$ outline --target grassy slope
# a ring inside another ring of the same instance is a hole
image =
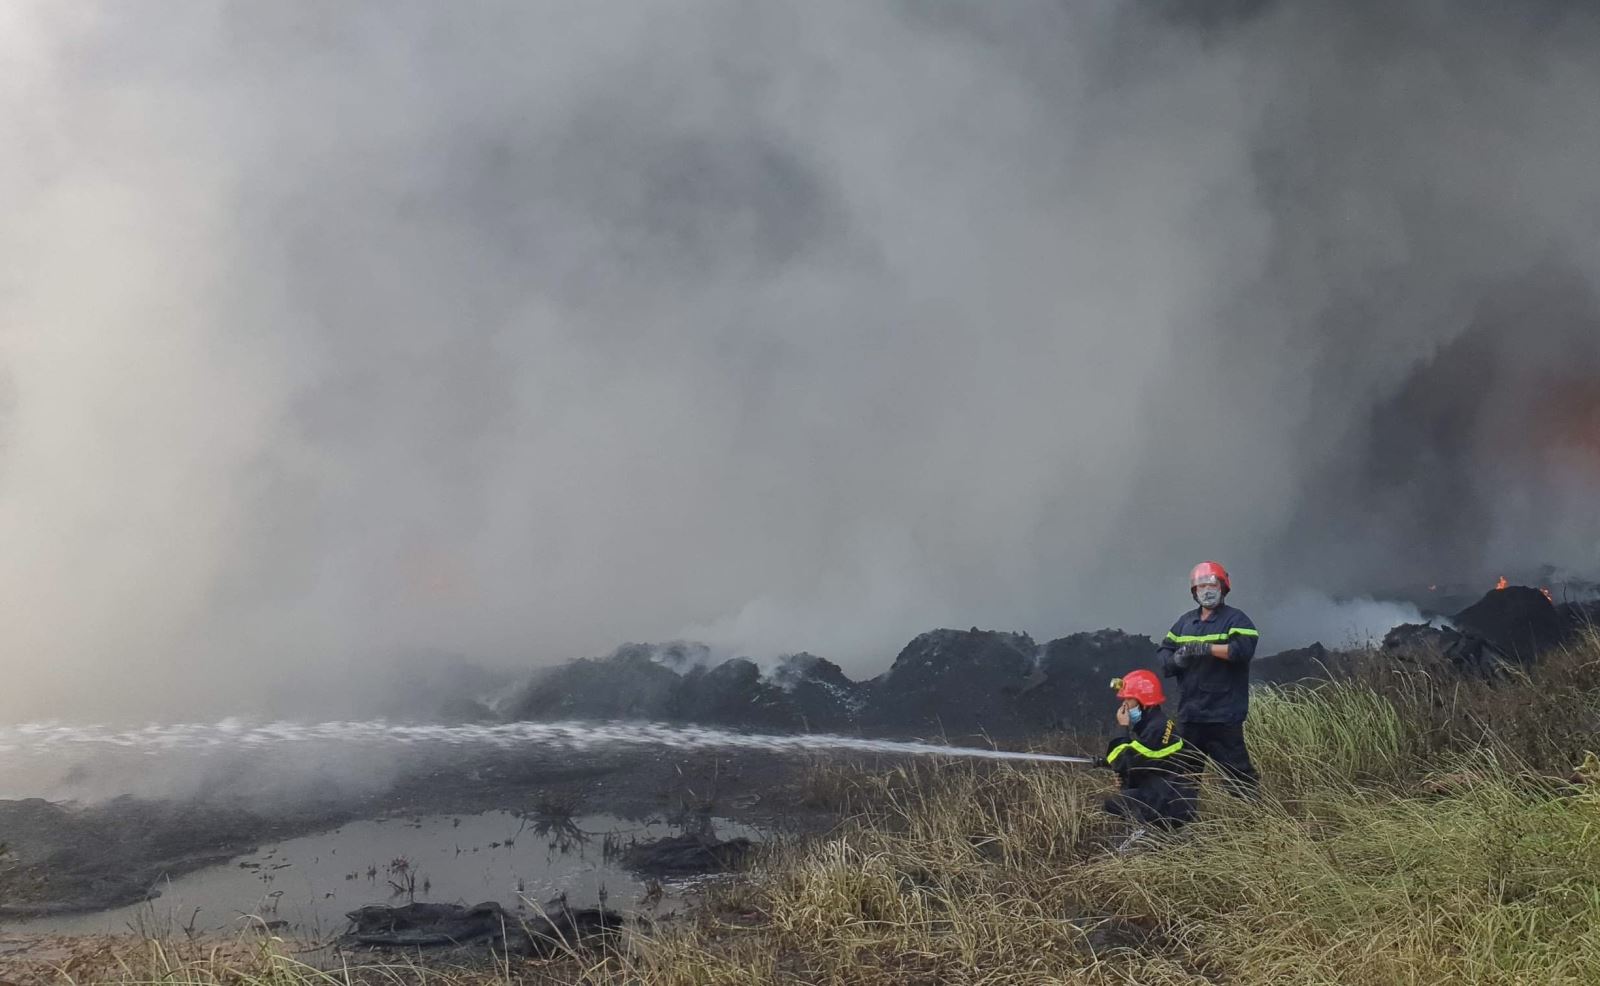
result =
[[[581,971],[570,963],[431,977],[429,981],[567,981],[678,984],[815,983],[1041,984],[1050,983],[1600,983],[1600,785],[1566,783],[1600,723],[1600,640],[1541,665],[1536,678],[1490,685],[1446,684],[1443,675],[1374,673],[1357,682],[1259,697],[1248,729],[1271,796],[1257,807],[1208,791],[1204,821],[1145,850],[1118,857],[1104,851],[1116,829],[1096,810],[1108,783],[1106,775],[1052,767],[922,763],[885,772],[824,771],[817,784],[851,805],[851,820],[830,838],[776,854],[692,923],[641,943],[628,955]],[[213,982],[245,969],[272,982],[306,982],[309,974],[280,961],[149,964],[141,957],[113,979]]]

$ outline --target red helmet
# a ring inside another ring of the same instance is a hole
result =
[[[1160,705],[1164,703],[1164,695],[1159,678],[1151,670],[1138,669],[1113,682],[1118,698],[1136,700],[1141,706],[1148,707]]]
[[[1225,594],[1231,591],[1230,577],[1225,568],[1219,563],[1212,561],[1205,561],[1195,566],[1191,573],[1190,581],[1192,594],[1202,581],[1214,578],[1219,581],[1222,590]]]

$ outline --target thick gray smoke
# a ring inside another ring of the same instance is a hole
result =
[[[1182,605],[1188,565],[1222,558],[1272,644],[1304,642],[1306,601],[1528,562],[1599,563],[1600,179],[1600,18],[1582,3],[1394,2],[1209,5],[1147,2],[807,3],[60,3],[24,0],[0,10],[0,341],[4,410],[0,472],[0,716],[175,715],[336,704],[406,661],[446,654],[513,668],[682,635],[758,656],[806,648],[868,671],[921,629],[975,624],[1049,635],[1102,624],[1159,632]]]

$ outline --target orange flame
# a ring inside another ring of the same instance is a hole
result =
[[[1551,590],[1547,587],[1541,587],[1540,591],[1550,602],[1554,602]]]
[[[1499,577],[1497,585],[1495,587],[1496,590],[1503,590],[1507,589],[1509,584],[1507,579],[1503,576]]]

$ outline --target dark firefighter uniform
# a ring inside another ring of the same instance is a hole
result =
[[[1258,643],[1258,631],[1245,613],[1223,602],[1206,621],[1197,607],[1180,617],[1157,650],[1163,676],[1175,679],[1179,689],[1178,728],[1184,738],[1219,766],[1237,792],[1252,793],[1260,781],[1245,746],[1243,726],[1248,710],[1249,688],[1249,667]],[[1205,656],[1191,659],[1186,668],[1176,665],[1173,654],[1182,646],[1195,643],[1228,645],[1227,659]]]
[[[1175,828],[1195,819],[1198,791],[1198,776],[1204,764],[1200,754],[1186,744],[1173,721],[1158,707],[1144,708],[1141,720],[1129,729],[1127,735],[1112,740],[1101,763],[1118,773],[1119,791],[1105,802],[1107,812],[1132,818],[1143,824]]]

